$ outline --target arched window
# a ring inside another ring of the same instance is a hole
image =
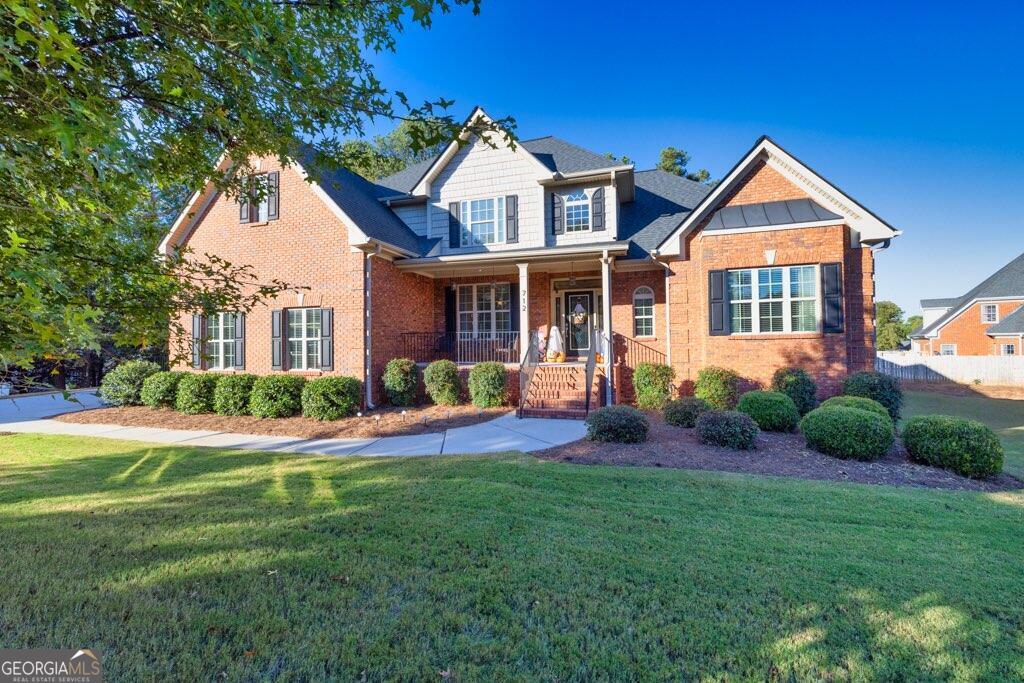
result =
[[[634,336],[639,337],[647,337],[654,336],[654,294],[651,288],[643,286],[635,290],[633,296],[633,308]]]
[[[565,232],[577,232],[588,231],[590,228],[590,203],[586,193],[581,189],[565,195]]]

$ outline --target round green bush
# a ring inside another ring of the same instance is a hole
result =
[[[361,384],[356,378],[343,376],[329,376],[317,378],[306,383],[302,391],[301,399],[303,416],[323,421],[336,420],[355,415],[361,405]]]
[[[649,428],[649,423],[644,413],[630,406],[622,405],[617,405],[599,408],[590,412],[586,419],[587,432],[588,438],[594,441],[622,443],[641,443],[647,440]]]
[[[903,429],[903,442],[912,461],[951,470],[965,477],[980,478],[992,476],[1002,472],[1004,454],[1002,445],[995,433],[987,426],[977,421],[957,417],[940,415],[927,415],[910,418]]]
[[[223,376],[218,383],[214,392],[214,411],[220,415],[231,416],[245,415],[249,414],[249,405],[252,389],[257,377],[251,374],[234,374]]]
[[[175,407],[178,411],[187,414],[211,413],[214,409],[214,394],[218,382],[222,377],[214,374],[200,373],[186,373],[186,376],[181,379],[178,385]]]
[[[503,364],[495,362],[484,362],[476,365],[471,369],[468,382],[472,405],[482,408],[498,407],[504,404],[507,398],[506,383],[506,370]]]
[[[899,380],[880,373],[864,371],[852,374],[844,380],[841,391],[844,395],[865,397],[876,401],[885,407],[893,421],[897,421],[900,417],[903,400],[903,395]]]
[[[115,406],[128,406],[141,405],[141,393],[145,379],[161,370],[159,365],[151,361],[134,360],[121,363],[102,378],[99,394],[104,401]]]
[[[878,414],[886,418],[892,425],[892,419],[885,407],[876,401],[867,398],[856,396],[835,396],[828,399],[821,404],[821,407],[846,407],[864,410]]]
[[[163,371],[152,374],[144,379],[140,396],[142,404],[153,408],[164,407],[174,407],[176,400],[178,384],[187,373],[174,371]]]
[[[876,413],[850,407],[834,406],[817,408],[806,415],[800,423],[800,429],[804,436],[809,447],[822,453],[845,459],[852,459],[864,461],[874,461],[884,456],[894,443],[894,434],[890,420]]]
[[[673,383],[675,376],[675,372],[669,365],[643,362],[637,365],[634,371],[632,379],[637,407],[647,410],[661,410],[670,399],[673,393]]]
[[[714,410],[732,410],[736,405],[739,392],[739,376],[731,370],[713,366],[709,366],[700,370],[694,386],[694,393],[696,397],[704,399]]]
[[[406,358],[391,359],[387,364],[382,378],[385,392],[388,402],[394,406],[410,406],[415,403],[418,380],[418,368],[413,360]]]
[[[681,427],[694,428],[698,416],[712,409],[705,400],[695,397],[683,397],[668,402],[664,409],[664,418],[667,424]]]
[[[751,417],[763,431],[792,432],[797,426],[800,420],[800,414],[794,401],[785,393],[770,391],[751,391],[742,395],[738,403],[737,410]]]
[[[735,411],[729,411],[711,410],[700,415],[695,424],[697,437],[700,442],[709,445],[724,447],[740,450],[753,450],[756,445],[756,439],[760,431],[755,421],[746,414]]]
[[[814,409],[817,403],[816,398],[817,388],[815,383],[808,373],[801,368],[789,367],[778,369],[773,375],[771,387],[773,391],[784,393],[792,399],[800,414],[804,415]]]
[[[450,360],[438,360],[431,363],[425,368],[423,376],[426,393],[435,404],[446,406],[458,405],[460,401],[460,386],[458,366]]]
[[[306,382],[305,378],[295,375],[279,374],[259,377],[254,383],[250,397],[249,410],[251,415],[261,418],[274,418],[296,416],[302,411],[302,393]]]

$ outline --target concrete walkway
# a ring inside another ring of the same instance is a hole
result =
[[[517,451],[531,452],[578,440],[586,435],[583,421],[531,418],[519,419],[512,413],[481,424],[451,429],[438,433],[406,436],[354,439],[308,439],[209,431],[183,430],[99,424],[75,424],[40,418],[100,406],[101,402],[94,394],[78,393],[76,403],[64,400],[60,394],[0,401],[0,431],[13,432],[89,436],[154,443],[313,454],[376,456],[409,456]]]

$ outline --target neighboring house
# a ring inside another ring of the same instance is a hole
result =
[[[1024,351],[1024,255],[1022,254],[964,295],[956,298],[922,300],[923,318],[922,327],[910,334],[913,351],[928,355],[1021,355]]]
[[[489,359],[507,364],[512,400],[518,400],[522,381],[524,408],[535,413],[582,415],[588,393],[591,404],[632,400],[631,373],[639,362],[669,363],[684,391],[704,366],[729,366],[753,382],[767,383],[777,368],[796,364],[810,371],[828,394],[847,373],[873,367],[873,251],[887,247],[897,231],[769,139],[761,137],[714,188],[657,170],[640,171],[552,136],[493,146],[468,136],[436,157],[374,183],[341,168],[318,183],[308,182],[300,163],[284,169],[269,157],[258,164],[273,193],[261,206],[244,206],[208,187],[195,195],[160,246],[164,254],[187,245],[194,254],[214,253],[234,263],[249,263],[262,279],[276,278],[308,287],[242,316],[193,317],[194,367],[217,371],[339,373],[362,378],[370,406],[380,400],[379,378],[388,359],[405,356],[422,363],[446,357],[468,366]],[[536,363],[555,325],[564,336],[568,364],[555,367]]]

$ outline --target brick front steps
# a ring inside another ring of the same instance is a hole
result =
[[[586,367],[582,364],[541,364],[536,368],[523,405],[522,416],[571,419],[584,419],[587,413],[586,404],[587,393],[586,380]],[[595,374],[595,380],[590,388],[591,400],[591,409],[599,406],[599,383]]]

